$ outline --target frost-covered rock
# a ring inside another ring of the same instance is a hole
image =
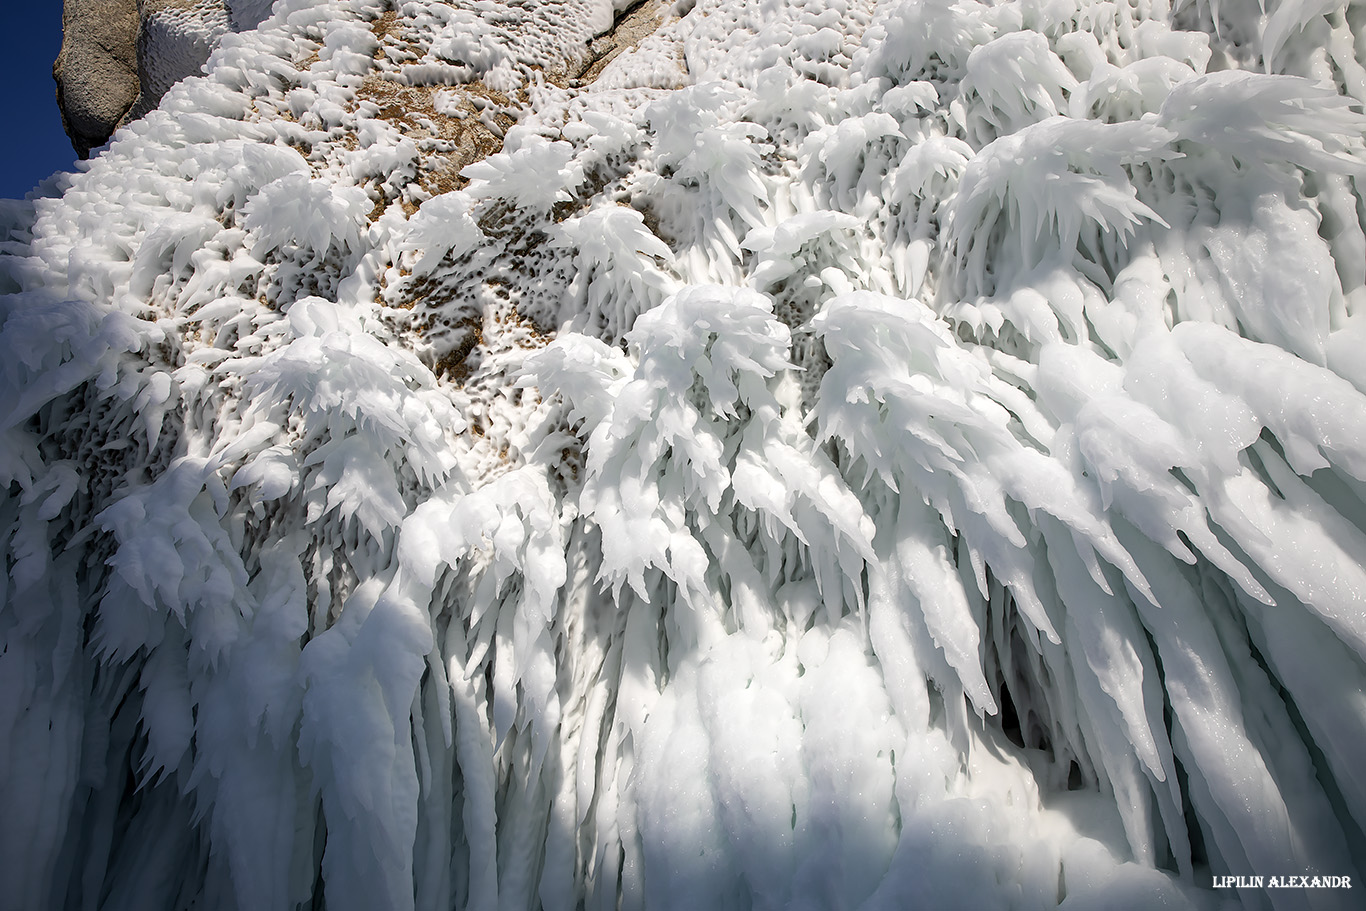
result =
[[[282,0],[225,29],[203,77],[183,80],[54,194],[0,212],[0,907],[26,908],[1353,908],[1354,889],[1210,889],[1214,876],[1363,876],[1366,864],[1366,406],[1365,76],[1355,6],[935,0],[708,0],[679,4]]]
[[[177,82],[200,73],[211,51],[226,32],[252,29],[269,14],[271,0],[63,0],[63,43],[54,70],[63,122],[78,154],[83,158],[108,140],[118,126],[155,108],[166,91]]]

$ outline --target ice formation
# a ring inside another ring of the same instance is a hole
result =
[[[1284,0],[694,0],[629,10],[605,0],[280,0],[257,28],[223,35],[208,65],[51,194],[0,208],[0,907],[19,909],[455,909],[1350,908],[1357,889],[1211,889],[1213,876],[1363,875],[1366,865],[1366,345],[1366,5]],[[603,35],[636,15],[630,43]]]

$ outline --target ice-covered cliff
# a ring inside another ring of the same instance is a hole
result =
[[[252,29],[269,14],[270,0],[63,0],[63,42],[53,70],[63,124],[81,158],[106,143],[117,127],[155,108],[168,88],[187,77],[198,75],[217,42],[226,32]]]
[[[222,35],[205,77],[184,80],[55,195],[0,210],[0,909],[206,909],[1351,908],[1366,864],[1366,339],[1365,6],[1303,0],[1004,0],[700,0],[615,10],[609,0],[280,0],[258,28]],[[1211,888],[1213,876],[1349,876],[1355,888]]]

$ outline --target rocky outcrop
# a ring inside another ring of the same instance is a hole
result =
[[[106,143],[118,127],[153,110],[169,88],[189,76],[198,75],[222,35],[256,28],[270,12],[273,0],[65,0],[63,44],[54,68],[58,102],[66,130],[80,158]],[[591,83],[611,60],[656,30],[668,5],[664,0],[621,0],[603,9],[603,21],[591,25],[592,40],[570,71],[559,74],[577,85]]]
[[[85,159],[91,149],[103,144],[138,100],[140,89],[137,48],[139,29],[139,18],[136,0],[66,0],[63,13],[63,43],[53,71],[64,126],[78,154]]]
[[[63,44],[54,71],[64,124],[80,157],[87,157],[90,150],[104,144],[118,126],[155,108],[166,91],[181,79],[198,74],[222,34],[253,28],[270,12],[268,0],[65,0]]]

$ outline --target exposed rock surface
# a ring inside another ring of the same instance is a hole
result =
[[[63,44],[54,71],[64,124],[78,154],[85,158],[93,148],[103,145],[120,125],[155,108],[168,88],[187,77],[198,74],[222,34],[253,28],[270,12],[269,0],[65,0]]]
[[[222,35],[255,28],[270,12],[272,0],[65,0],[63,45],[54,67],[58,102],[67,132],[82,159],[109,140],[116,128],[153,110],[170,86],[199,73]],[[586,49],[586,58],[577,65],[575,81],[592,82],[607,63],[654,31],[666,6],[661,0],[647,0],[643,3],[615,2],[616,21],[586,23],[597,36]]]
[[[85,159],[91,149],[104,143],[138,99],[140,87],[137,56],[139,20],[136,0],[66,0],[63,13],[63,43],[53,71],[64,126],[78,154]]]

